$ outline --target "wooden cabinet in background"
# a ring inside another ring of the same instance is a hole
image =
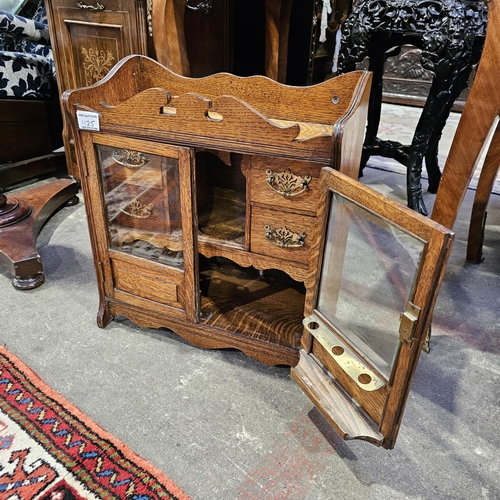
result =
[[[146,0],[46,0],[47,13],[56,69],[58,86],[60,94],[67,90],[89,86],[103,78],[120,59],[131,54],[147,54],[148,39],[146,21]],[[76,165],[73,141],[65,125],[63,135],[69,174],[79,179],[79,173]]]
[[[394,446],[416,364],[422,348],[453,237],[448,230],[357,182],[371,74],[355,71],[312,87],[289,87],[263,77],[242,78],[226,73],[199,79],[180,77],[147,57],[131,56],[120,62],[109,79],[88,88],[65,93],[63,105],[77,145],[84,194],[100,299],[98,323],[103,328],[116,316],[125,316],[142,327],[168,328],[195,345],[206,348],[235,348],[267,364],[290,364],[292,377],[343,438],[361,438],[388,449]]]

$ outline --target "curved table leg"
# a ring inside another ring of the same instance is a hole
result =
[[[426,168],[429,178],[428,191],[433,194],[437,193],[441,176],[441,171],[439,167],[438,156],[438,148],[442,133],[448,119],[454,103],[458,98],[463,90],[467,87],[469,77],[472,71],[473,65],[473,61],[477,62],[479,55],[472,52],[470,56],[471,62],[460,69],[453,81],[448,101],[442,109],[432,133],[425,158],[426,162]]]
[[[428,215],[422,195],[421,176],[424,157],[429,160],[427,167],[429,174],[429,192],[436,192],[439,184],[441,175],[437,160],[437,148],[438,142],[454,101],[464,87],[471,69],[470,65],[463,66],[461,69],[451,65],[445,71],[436,73],[425,105],[423,109],[416,128],[409,154],[407,180],[408,206],[424,215]]]
[[[18,193],[11,197],[2,197],[0,205],[0,264],[13,276],[12,283],[15,288],[22,290],[32,289],[41,285],[45,279],[41,259],[36,248],[36,239],[45,222],[64,204],[72,201],[78,191],[78,183],[72,179],[63,179]]]
[[[375,148],[378,143],[377,135],[379,127],[381,114],[382,102],[382,91],[385,56],[385,51],[375,50],[368,54],[369,58],[369,70],[372,71],[372,81],[370,93],[368,112],[367,124],[360,167],[360,178],[368,160],[375,153]],[[382,41],[376,45],[378,47]]]

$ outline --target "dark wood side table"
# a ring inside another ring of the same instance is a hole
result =
[[[427,210],[423,201],[421,183],[421,174],[424,158],[429,177],[429,191],[436,194],[441,175],[437,158],[439,139],[454,102],[466,86],[473,67],[479,60],[481,53],[487,21],[487,7],[482,1],[470,0],[361,0],[356,3],[343,28],[339,65],[340,73],[355,69],[357,63],[369,57],[369,70],[373,72],[373,76],[367,126],[361,168],[365,166],[370,156],[377,155],[395,159],[407,167],[407,186],[408,206],[427,216]],[[408,43],[422,49],[422,66],[435,75],[411,143],[407,146],[394,141],[382,141],[377,136],[381,111],[384,64],[387,58],[398,53],[402,46]]]

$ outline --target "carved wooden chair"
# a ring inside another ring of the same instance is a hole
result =
[[[500,10],[499,0],[492,0],[487,3],[489,20],[484,47],[476,75],[467,100],[446,162],[431,218],[447,227],[452,229],[466,191],[480,158],[481,152],[500,114],[500,96],[497,90],[500,73]],[[494,132],[480,176],[473,206],[467,253],[467,261],[478,263],[481,259],[481,237],[484,225],[484,217],[491,190],[500,165],[500,132],[498,126]]]

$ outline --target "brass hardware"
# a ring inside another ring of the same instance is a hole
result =
[[[175,107],[171,106],[164,106],[160,108],[160,114],[170,116],[176,116],[177,112],[177,110]]]
[[[303,324],[306,328],[313,336],[325,349],[332,357],[335,361],[358,386],[364,390],[371,392],[379,389],[386,384],[385,380],[376,373],[363,362],[348,346],[348,345],[333,333],[316,314],[312,314],[303,320]]]
[[[112,155],[112,159],[119,164],[124,166],[128,168],[139,168],[143,166],[146,162],[145,155],[137,151],[126,149],[124,149],[120,151],[114,151]]]
[[[96,6],[94,6],[86,5],[84,2],[80,1],[76,3],[76,6],[81,9],[88,10],[95,10],[100,11],[105,9],[105,6],[102,4],[98,2],[97,2]]]
[[[399,331],[400,337],[400,341],[405,344],[410,345],[413,339],[413,336],[416,326],[420,311],[421,310],[417,306],[410,302],[408,302],[405,312],[401,314],[400,319],[400,326]]]
[[[429,327],[426,336],[422,349],[425,353],[429,353],[430,351],[430,347],[431,329],[433,328]]]
[[[134,218],[146,218],[150,217],[153,213],[154,206],[152,203],[148,204],[144,204],[137,200],[134,200],[125,207],[120,210],[127,215]]]
[[[146,16],[149,36],[151,37],[153,36],[152,19],[152,0],[147,0],[146,12]]]
[[[223,120],[223,116],[219,113],[211,110],[207,110],[205,114],[206,118],[211,121],[218,122],[222,122]]]
[[[208,14],[211,10],[213,6],[213,0],[210,0],[202,1],[195,6],[193,6],[189,5],[189,0],[186,0],[186,7],[189,9],[203,12],[204,14]]]
[[[266,173],[267,177],[266,182],[271,189],[282,196],[287,197],[291,197],[299,195],[306,191],[312,178],[311,174],[303,177],[297,175],[293,173],[288,169],[280,173],[274,172],[270,169],[266,169]]]
[[[272,228],[268,225],[265,225],[264,228],[266,230],[265,235],[266,239],[271,243],[277,246],[284,248],[293,248],[300,247],[304,245],[304,240],[307,236],[306,232],[296,233],[290,230],[286,227],[276,228],[277,229]]]

